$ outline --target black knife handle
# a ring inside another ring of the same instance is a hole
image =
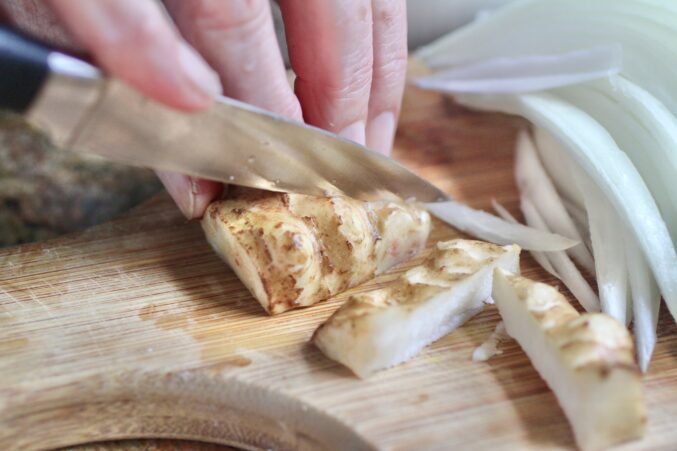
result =
[[[39,92],[41,87],[46,79],[49,71],[48,62],[49,49],[5,26],[0,26],[0,109],[8,109],[20,113],[25,112]]]

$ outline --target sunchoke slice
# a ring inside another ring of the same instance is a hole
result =
[[[495,269],[492,295],[509,335],[516,339],[542,377],[553,391],[572,426],[576,441],[582,450],[595,450],[640,437],[645,433],[647,416],[642,387],[641,374],[635,362],[631,336],[623,324],[602,313],[588,313],[580,315],[554,287],[514,275],[502,269]]]
[[[410,359],[426,346],[457,328],[470,318],[481,311],[491,292],[493,269],[499,267],[518,272],[520,248],[516,245],[501,246],[479,241],[457,239],[438,243],[433,252],[422,264],[410,269],[390,286],[353,296],[314,332],[313,341],[324,354],[350,368],[357,375],[365,379],[376,371],[390,367]]]
[[[415,204],[391,202],[364,202],[342,197],[316,197],[294,194],[275,193],[239,187],[231,190],[228,199],[211,203],[201,223],[207,238],[214,249],[231,267],[240,279],[269,314],[277,314],[296,307],[307,306],[326,299],[360,283],[414,256],[424,249],[430,230],[430,218],[427,212]]]

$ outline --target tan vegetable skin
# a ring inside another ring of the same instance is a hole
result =
[[[646,429],[647,414],[643,396],[641,374],[634,360],[633,342],[625,326],[609,316],[601,313],[579,314],[554,287],[514,275],[504,270],[496,269],[492,296],[503,319],[508,334],[517,340],[537,370],[555,394],[572,427],[579,448],[586,450],[602,449],[614,444],[641,437]]]
[[[296,307],[307,306],[326,299],[360,283],[419,253],[424,247],[430,231],[430,218],[427,212],[414,204],[390,202],[364,202],[342,197],[323,198],[294,194],[275,193],[238,187],[231,190],[227,199],[212,203],[203,217],[202,226],[208,240],[217,253],[226,261],[269,314],[277,314]]]
[[[517,245],[501,246],[479,241],[465,240],[454,240],[439,243],[424,263],[409,270],[390,286],[362,294],[353,296],[321,326],[314,332],[313,341],[324,354],[348,367],[360,377],[366,377],[381,369],[389,367],[410,359],[426,346],[455,329],[480,311],[491,293],[493,268],[502,267],[514,271],[518,271],[520,249]]]

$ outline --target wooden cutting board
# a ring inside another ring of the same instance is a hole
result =
[[[485,340],[499,319],[495,307],[490,307],[459,330],[433,344],[410,362],[361,381],[307,343],[314,329],[338,307],[350,293],[310,308],[268,317],[222,261],[209,249],[196,222],[186,223],[166,196],[160,196],[117,221],[57,240],[3,250],[0,259],[0,449],[52,448],[92,441],[138,437],[184,438],[229,444],[252,449],[557,449],[573,447],[571,431],[556,401],[515,342],[501,344],[501,354],[484,363],[471,362],[472,350]],[[514,137],[523,121],[505,116],[467,112],[436,95],[408,89],[394,156],[456,197],[476,207],[487,208],[493,196],[516,213],[517,198],[511,172]],[[627,449],[677,449],[677,365],[677,329],[669,316],[663,314],[655,357],[645,383],[650,415],[648,436]],[[526,275],[554,283],[525,253],[521,264]],[[460,236],[455,230],[436,222],[430,242]],[[388,283],[401,269],[351,291],[367,290]]]

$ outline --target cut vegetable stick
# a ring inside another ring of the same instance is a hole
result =
[[[596,450],[640,437],[645,433],[647,416],[642,387],[641,374],[634,361],[632,340],[626,328],[609,316],[598,313],[579,314],[554,287],[517,276],[499,268],[495,270],[492,295],[509,335],[516,339],[538,372],[555,394],[572,427],[578,446],[584,450]]]
[[[453,201],[425,203],[427,209],[438,218],[462,231],[475,237],[501,245],[516,244],[525,250],[548,251],[558,251],[570,248],[578,243],[574,240],[556,234],[534,229],[518,223],[514,224],[503,220],[496,216],[481,210],[474,209],[466,205]]]
[[[600,311],[600,302],[598,297],[575,265],[566,253],[561,252],[550,252],[545,254],[559,275],[561,280],[585,309],[589,312],[596,312]],[[520,205],[526,221],[531,226],[543,230],[547,230],[547,225],[536,209],[527,197],[522,196]]]
[[[656,342],[656,334],[660,305],[660,294],[655,280],[642,253],[633,237],[627,237],[625,252],[629,278],[629,283],[632,296],[632,303],[634,318],[634,330],[637,348],[637,355],[640,368],[646,373]]]
[[[426,346],[455,329],[483,309],[484,302],[489,298],[491,291],[493,268],[500,267],[514,271],[519,271],[519,247],[515,245],[501,247],[490,243],[468,240],[453,240],[437,243],[434,251],[424,263],[407,271],[393,285],[366,293],[353,296],[314,332],[313,342],[324,354],[350,368],[356,375],[365,378],[379,370],[387,368],[410,359]]]
[[[208,240],[216,252],[229,263],[240,279],[269,314],[277,314],[296,307],[307,306],[328,298],[385,271],[391,267],[414,256],[424,248],[430,229],[430,216],[425,210],[414,204],[387,202],[364,202],[342,197],[320,197],[275,193],[239,187],[231,190],[228,199],[212,203],[202,219],[202,225]]]
[[[595,269],[600,301],[603,312],[608,314],[623,324],[629,324],[628,311],[627,272],[625,255],[624,251],[625,243],[624,228],[620,219],[600,190],[589,178],[578,169],[574,171],[578,184],[586,194],[585,198],[590,227],[592,245],[595,258]]]
[[[532,256],[537,263],[550,274],[559,279],[561,279],[552,265],[548,258],[546,253],[537,251],[529,251]],[[492,206],[499,216],[503,219],[511,223],[515,224],[519,223],[515,217],[511,215],[509,211],[495,199],[492,199]]]
[[[677,318],[677,254],[666,225],[648,188],[630,160],[618,147],[609,134],[592,118],[584,112],[562,100],[546,94],[530,94],[519,96],[461,96],[457,99],[466,105],[483,109],[495,110],[521,115],[547,130],[554,136],[570,156],[598,185],[636,239],[651,269],[673,318]]]
[[[549,230],[561,235],[580,241],[579,244],[567,250],[568,254],[584,268],[592,273],[595,269],[595,264],[592,256],[583,243],[583,239],[566,209],[550,178],[541,164],[532,140],[527,132],[522,131],[518,134],[515,158],[515,178],[520,192],[524,194],[532,201],[547,225]]]

